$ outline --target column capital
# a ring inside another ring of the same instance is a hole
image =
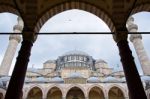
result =
[[[134,40],[140,38],[138,39],[142,39],[142,35],[140,34],[131,34],[130,37],[130,41],[133,42]]]
[[[23,36],[23,40],[32,41],[30,42],[34,43],[37,37],[37,36],[34,31],[34,30],[24,27],[23,31],[22,32]]]
[[[113,38],[115,41],[115,42],[119,43],[118,42],[123,40],[127,40],[128,35],[127,31],[117,31],[114,35],[113,33]]]

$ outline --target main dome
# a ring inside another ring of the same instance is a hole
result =
[[[73,50],[68,52],[67,52],[63,54],[63,56],[74,55],[79,55],[90,56],[85,52],[77,50]]]
[[[87,68],[94,69],[93,63],[94,65],[94,58],[93,60],[92,56],[90,56],[86,53],[81,51],[75,50],[72,51],[66,52],[66,53],[59,57],[58,58],[56,63],[57,63],[56,69],[59,70],[57,69],[72,67],[70,68],[74,67],[72,68],[78,68],[82,67],[83,68]]]

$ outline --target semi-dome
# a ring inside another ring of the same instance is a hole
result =
[[[150,76],[142,76],[141,79],[143,81],[150,81]]]
[[[10,77],[8,76],[4,76],[0,78],[1,81],[9,81],[10,79]]]
[[[97,77],[91,77],[87,79],[87,82],[90,83],[99,83],[100,81],[101,80]]]
[[[122,81],[114,77],[110,76],[109,76],[107,77],[102,81],[104,82],[113,83],[117,82],[121,82]]]
[[[56,60],[48,60],[44,62],[44,64],[51,63],[56,63]]]
[[[25,82],[30,82],[30,79],[27,77],[25,77]]]
[[[122,77],[121,80],[121,82],[126,82],[126,78],[124,77]]]
[[[102,59],[98,59],[97,58],[96,63],[106,63],[107,65],[107,62]]]
[[[51,82],[54,83],[63,83],[65,81],[61,78],[59,77],[56,77],[52,78]]]
[[[0,86],[3,86],[3,83],[0,79]]]
[[[83,78],[81,74],[82,73],[77,72],[73,72],[73,74],[72,72],[68,78]]]
[[[48,82],[46,78],[42,77],[39,77],[35,79],[37,80],[35,81],[40,82]]]
[[[72,50],[74,51],[65,52],[67,53],[63,54],[63,56],[72,55],[79,55],[90,56],[85,52],[77,50]]]
[[[28,68],[27,70],[28,72],[32,72],[36,73],[37,71],[37,69],[35,68]]]

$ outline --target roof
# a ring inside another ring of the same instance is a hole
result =
[[[49,82],[56,83],[63,83],[65,81],[61,78],[59,77],[56,77],[52,78],[53,79]]]
[[[97,58],[96,63],[106,63],[107,65],[107,62],[102,59],[98,59]]]
[[[44,62],[44,64],[49,63],[55,63],[57,61],[53,60],[48,60]]]
[[[82,73],[77,72],[73,72],[73,74],[72,72],[68,78],[82,78],[84,77],[80,74]]]
[[[141,76],[141,80],[144,81],[150,81],[150,76]]]
[[[101,80],[97,77],[91,77],[87,79],[87,82],[90,83],[99,83],[100,81]]]
[[[106,77],[103,81],[104,82],[113,83],[117,82],[121,82],[121,80],[111,76]]]

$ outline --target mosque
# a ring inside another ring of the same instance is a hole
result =
[[[108,64],[105,60],[101,59],[95,59],[90,55],[89,54],[82,51],[74,50],[65,53],[61,55],[55,60],[47,60],[47,61],[43,63],[43,67],[41,69],[33,68],[28,68],[27,71],[23,89],[22,98],[23,99],[129,99],[129,94],[124,73],[123,71],[114,71],[112,67],[111,69]],[[0,99],[3,99],[5,95],[8,85],[10,78],[8,74],[15,51],[18,44],[21,40],[21,37],[18,35],[10,35],[9,40],[9,44],[0,67]],[[131,34],[130,39],[134,46],[138,56],[141,63],[141,67],[143,67],[146,63],[146,66],[150,62],[142,44],[142,35],[140,34]],[[141,76],[141,77],[144,88],[147,95],[148,99],[150,99],[150,76],[146,75]],[[131,16],[127,24],[129,31],[137,31],[137,26],[134,22],[133,16],[132,18]],[[18,19],[18,24],[14,26],[14,32],[19,32],[21,31],[22,21],[19,17]],[[143,60],[143,56],[144,58],[146,60]],[[143,68],[143,72],[144,72],[144,68]]]

